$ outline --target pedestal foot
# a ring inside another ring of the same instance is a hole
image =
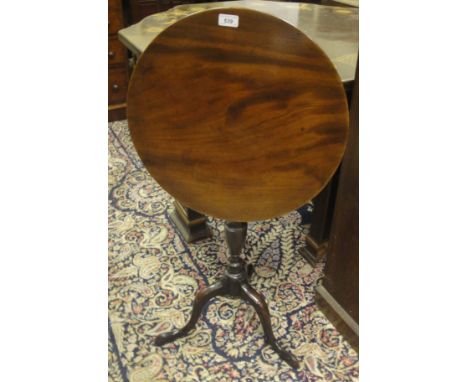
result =
[[[252,265],[247,266],[241,256],[241,252],[245,242],[247,227],[247,223],[239,222],[227,222],[225,225],[225,232],[230,254],[226,271],[225,277],[217,283],[198,292],[194,300],[193,309],[190,319],[183,328],[159,335],[155,340],[156,345],[163,345],[185,335],[194,328],[196,323],[200,316],[204,306],[212,297],[224,295],[243,298],[252,304],[260,318],[261,322],[267,341],[283,360],[288,363],[292,368],[299,368],[299,363],[295,357],[280,347],[273,333],[268,307],[263,296],[249,285],[247,280],[253,269]]]

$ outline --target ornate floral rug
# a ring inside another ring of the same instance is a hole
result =
[[[273,330],[282,345],[296,355],[301,362],[300,370],[294,370],[281,360],[264,340],[262,327],[253,307],[239,300],[219,297],[210,301],[195,329],[186,337],[158,348],[151,341],[158,333],[183,326],[190,316],[192,303],[196,290],[213,282],[222,275],[227,256],[222,222],[216,219],[209,220],[213,237],[188,246],[168,220],[168,213],[172,208],[172,199],[147,173],[133,148],[125,121],[109,123],[109,230],[108,234],[109,246],[109,381],[151,382],[174,381],[358,381],[358,356],[319,310],[314,301],[314,287],[322,272],[322,266],[313,268],[299,255],[298,250],[303,244],[307,226],[306,213],[310,206],[273,220],[249,223],[245,256],[255,267],[250,284],[266,297],[272,317]]]

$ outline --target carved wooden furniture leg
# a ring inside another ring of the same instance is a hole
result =
[[[162,334],[157,337],[155,341],[156,345],[163,345],[176,339],[185,336],[188,332],[194,328],[200,316],[204,306],[207,304],[210,299],[218,295],[224,295],[227,290],[226,280],[223,279],[212,285],[197,292],[195,299],[194,301],[192,313],[190,318],[186,325],[183,328]]]
[[[178,231],[183,237],[186,242],[190,243],[210,237],[211,233],[207,224],[207,220],[206,216],[194,210],[184,206],[178,201],[175,199],[173,204],[174,210],[169,214],[170,219]]]
[[[247,231],[247,223],[225,222],[225,234],[230,253],[225,275],[222,279],[213,285],[199,291],[196,295],[191,316],[188,322],[183,328],[159,335],[155,340],[156,345],[163,345],[185,335],[194,328],[196,323],[200,316],[203,308],[210,299],[216,296],[227,295],[242,298],[246,300],[253,305],[260,318],[267,342],[279,354],[280,358],[289,364],[292,368],[298,368],[299,364],[296,358],[291,354],[287,352],[278,345],[272,329],[268,307],[263,296],[249,285],[247,279],[253,267],[247,266],[241,256],[241,252],[244,245]]]
[[[230,252],[229,263],[226,274],[226,276],[231,282],[231,295],[243,298],[252,304],[260,318],[267,341],[283,360],[289,364],[292,368],[298,368],[299,364],[296,358],[291,354],[280,348],[273,333],[268,307],[263,296],[251,287],[248,283],[248,277],[252,270],[252,265],[246,266],[243,260],[240,256],[243,247],[244,247],[247,230],[247,223],[241,223],[225,222],[225,232],[226,238]]]
[[[294,368],[299,368],[299,361],[290,353],[281,348],[278,344],[273,332],[271,322],[269,310],[264,298],[260,293],[255,290],[246,282],[241,284],[242,293],[242,297],[252,304],[256,311],[260,319],[265,335],[267,341],[285,362]]]

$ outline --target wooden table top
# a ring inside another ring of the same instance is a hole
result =
[[[138,23],[119,31],[119,39],[132,51],[138,56],[145,50],[153,39],[166,28],[182,18],[195,13],[210,9],[218,9],[231,7],[252,9],[273,15],[285,21],[299,29],[324,50],[333,63],[341,78],[344,83],[352,82],[355,74],[358,50],[358,9],[346,7],[336,7],[302,3],[292,3],[256,0],[242,1],[218,2],[199,4],[188,4],[175,7],[165,12],[155,14],[147,17]]]
[[[291,24],[265,13],[243,8],[225,8],[193,14],[169,26],[151,42],[138,61],[131,80],[127,99],[129,128],[135,147],[147,169],[164,189],[186,206],[207,215],[232,221],[251,221],[273,218],[299,207],[318,194],[328,182],[340,163],[345,147],[348,129],[348,109],[341,78],[322,49]],[[219,26],[221,12],[238,17],[238,27]]]

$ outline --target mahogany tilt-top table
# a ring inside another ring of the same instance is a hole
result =
[[[179,20],[192,14],[206,10],[234,7],[256,10],[278,17],[297,28],[323,49],[332,62],[341,78],[349,99],[355,74],[358,49],[358,9],[332,6],[324,6],[313,4],[255,0],[241,1],[218,2],[198,4],[185,4],[174,7],[167,11],[154,14],[149,16],[137,23],[119,31],[119,39],[133,54],[136,59],[141,55],[156,36],[168,27]],[[307,245],[301,253],[310,261],[310,256],[319,258],[321,253],[326,246],[328,229],[330,224],[329,211],[333,210],[334,199],[332,195],[337,180],[336,175],[328,185],[314,200],[314,209],[312,214],[310,232],[306,239]],[[169,214],[170,220],[187,243],[206,238],[211,235],[206,216],[185,206],[174,198],[173,209]],[[133,58],[131,62],[137,61]]]
[[[348,131],[348,108],[342,81],[333,64],[321,48],[297,28],[274,16],[246,8],[223,8],[196,13],[176,22],[160,33],[149,45],[139,59],[130,82],[127,102],[130,133],[136,149],[148,171],[166,191],[187,206],[208,215],[225,220],[225,234],[230,253],[225,276],[215,284],[197,292],[191,317],[183,328],[158,336],[155,341],[159,346],[183,336],[194,328],[205,304],[214,296],[225,295],[243,298],[252,304],[259,316],[268,342],[284,361],[298,368],[298,359],[278,345],[272,329],[268,307],[262,295],[247,283],[253,269],[246,266],[241,256],[247,232],[247,222],[274,218],[299,207],[319,193],[336,171],[344,152]]]

